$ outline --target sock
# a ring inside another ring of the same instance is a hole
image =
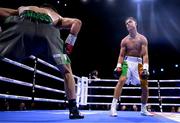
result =
[[[118,100],[119,99],[113,98],[111,106],[111,108],[116,108],[116,107]]]
[[[74,99],[72,99],[68,101],[69,103],[69,110],[73,110],[72,109],[77,107],[76,104],[76,100]]]
[[[146,106],[145,102],[144,104],[143,102],[141,105],[141,110],[145,108]]]
[[[118,100],[119,99],[113,98],[112,102],[113,104],[117,104]]]

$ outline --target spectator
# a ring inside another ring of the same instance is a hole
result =
[[[175,107],[173,105],[171,108],[171,112],[176,112]]]
[[[19,109],[22,110],[26,110],[27,109],[25,103],[23,102],[21,102],[19,106]]]
[[[127,108],[124,104],[121,108],[121,111],[123,111],[127,110]]]
[[[134,104],[133,107],[133,111],[138,111],[138,109],[137,105]]]

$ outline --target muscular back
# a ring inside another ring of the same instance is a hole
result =
[[[22,6],[18,8],[18,9],[20,15],[23,11],[27,10],[31,10],[35,12],[43,13],[49,15],[53,21],[54,24],[56,25],[61,17],[61,16],[52,10],[53,9],[42,8],[35,6]]]
[[[32,11],[41,13],[49,15],[53,21],[53,24],[62,28],[65,28],[70,29],[70,33],[76,36],[77,36],[77,35],[79,32],[81,28],[82,23],[81,22],[79,19],[74,18],[62,17],[52,9],[48,7],[44,7],[30,6],[21,6],[23,7],[19,7],[18,10],[18,11],[20,15],[23,11],[28,10],[32,10]]]
[[[147,42],[146,38],[142,35],[141,34],[137,34],[135,38],[130,37],[129,35],[124,38],[121,43],[121,48],[124,48],[124,55],[130,56],[141,57],[143,56],[144,52],[145,52],[143,47],[146,47],[147,46]]]

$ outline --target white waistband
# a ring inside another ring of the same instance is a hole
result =
[[[134,62],[142,63],[142,58],[138,57],[129,56],[125,56],[124,59],[125,61],[129,61]]]

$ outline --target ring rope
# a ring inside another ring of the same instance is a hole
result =
[[[93,105],[111,105],[111,103],[107,103],[95,102],[89,102],[86,104]],[[123,103],[122,101],[121,105],[141,105],[141,103]],[[148,105],[154,105],[159,106],[159,103],[148,103]]]
[[[28,66],[21,63],[19,63],[15,61],[11,60],[7,58],[3,58],[2,61],[9,63],[22,68],[26,69],[30,71],[34,71],[34,68]],[[55,79],[59,81],[64,81],[64,80],[60,78],[53,75],[49,74],[45,72],[43,72],[39,70],[37,70],[37,74],[38,73],[45,76]]]
[[[51,68],[58,71],[60,70],[55,66],[43,60],[32,55],[28,58],[34,59],[33,60],[37,59],[37,63],[38,62]],[[81,78],[75,75],[72,75],[76,78],[78,79]]]
[[[118,82],[118,80],[116,79],[89,79],[89,81],[98,82],[103,82],[101,81],[106,82]],[[161,82],[180,82],[180,80],[159,80],[160,83]],[[148,82],[157,82],[158,80],[148,80]]]
[[[4,77],[0,76],[0,80],[4,80],[3,81],[21,85],[32,87],[33,85],[29,83],[17,80]],[[2,61],[4,61],[22,68],[32,71],[35,69],[28,66],[11,60],[7,58],[3,58]],[[10,95],[4,94],[0,94],[0,98],[20,99],[23,100],[32,100],[32,97],[22,96]],[[162,99],[180,99],[180,97],[178,96],[165,96],[160,95],[156,96],[149,96],[149,98]],[[29,57],[32,58],[34,61],[35,59],[38,60],[36,61],[41,63],[58,71],[60,70],[56,67],[34,56]],[[50,99],[42,98],[38,98],[34,97],[34,101],[54,102],[65,102],[64,100]],[[38,85],[35,85],[35,88],[37,88],[41,89],[65,94],[65,91],[61,91],[59,90],[46,87]],[[37,70],[37,73],[57,80],[64,81],[63,79],[57,77],[47,73]],[[89,79],[88,82],[103,82],[118,82],[118,80],[102,79]],[[180,80],[148,80],[148,82],[160,83],[161,82],[180,82]],[[158,89],[159,91],[162,89],[180,89],[180,87],[160,87],[160,85],[157,87],[149,87],[149,89]],[[116,87],[109,87],[105,86],[98,87],[100,86],[90,86],[86,88],[96,88],[109,89],[113,89]],[[86,96],[93,97],[114,97],[111,95],[88,95]],[[88,102],[86,103],[89,104],[99,104],[101,105],[106,104],[110,105],[111,103],[90,102]],[[172,106],[170,105],[176,106],[180,106],[180,104],[174,104],[162,103],[161,106]],[[122,98],[141,98],[141,96],[129,96],[123,95]],[[121,105],[135,105],[133,104],[141,105],[141,103],[121,103]],[[141,89],[141,87],[123,87],[123,89]],[[150,105],[155,105],[160,106],[160,104],[158,103],[147,103]],[[74,77],[78,79],[78,82],[81,78],[79,77],[74,75]]]
[[[180,82],[180,80],[159,80],[159,82]]]
[[[112,98],[114,96],[112,95],[87,95],[90,97],[108,97]],[[121,98],[140,98],[140,96],[121,96]],[[149,97],[151,98],[154,97],[152,98],[157,98],[157,96],[152,97],[154,96]]]
[[[11,95],[4,94],[0,94],[0,98],[7,98],[11,99],[24,100],[32,100],[32,97],[23,96]],[[36,98],[35,96],[34,101],[50,102],[54,102],[63,103],[66,101],[62,100],[52,99],[40,98]]]
[[[106,82],[118,82],[118,80],[116,79],[88,79],[91,83],[92,81],[95,82],[103,82],[101,81]],[[148,82],[157,82],[159,80],[148,80]]]
[[[166,98],[171,99],[180,99],[180,96],[161,96],[161,98],[166,99]],[[113,95],[88,95],[88,97],[113,97]],[[120,97],[123,98],[141,98],[141,96],[132,96],[126,95],[128,96],[125,95]],[[159,99],[158,98],[160,97],[156,96],[149,96],[149,98]]]
[[[21,81],[9,78],[0,76],[0,80],[1,80],[5,82],[16,84],[25,86],[30,87],[34,86],[33,85],[33,84]],[[40,89],[54,92],[61,93],[65,94],[65,91],[57,90],[58,89],[53,89],[48,87],[37,85],[35,85],[35,89],[36,88]]]
[[[111,87],[103,86],[99,87],[101,86],[88,86],[88,88],[94,89],[92,88],[99,89],[113,89],[116,87]],[[159,89],[180,89],[180,87],[162,87]],[[123,89],[141,89],[141,87],[123,87]],[[147,89],[158,89],[158,87],[150,87]]]
[[[97,103],[92,102],[88,102],[87,104],[96,105],[111,105],[111,103],[107,103],[95,102]],[[166,106],[180,106],[180,104],[174,104],[164,103],[161,105]],[[141,105],[141,103],[121,103],[121,105]],[[148,105],[160,106],[159,105],[159,103],[148,103]]]

